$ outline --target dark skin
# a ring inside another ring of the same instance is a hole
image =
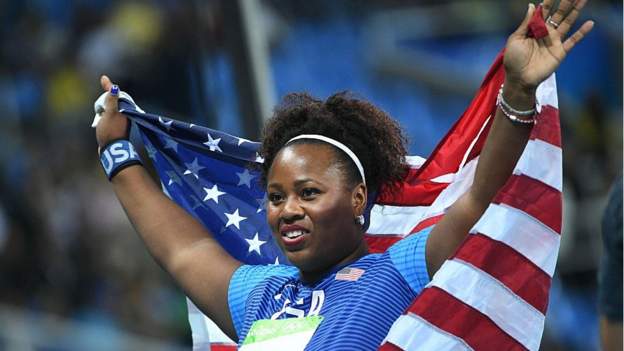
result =
[[[366,203],[366,188],[362,183],[355,186],[349,184],[343,169],[336,160],[336,152],[342,152],[329,145],[315,144],[296,144],[282,149],[274,161],[268,174],[267,191],[269,202],[267,209],[268,222],[276,240],[290,261],[300,269],[302,280],[311,283],[317,281],[331,268],[354,261],[368,252],[366,244],[363,239],[361,226],[355,222],[355,217],[363,213]],[[283,230],[288,226],[298,226],[307,233],[303,235],[302,243],[291,247],[285,245]]]
[[[368,191],[363,183],[349,185],[335,161],[335,152],[331,147],[317,144],[289,146],[282,150],[272,165],[268,179],[269,193],[278,193],[269,206],[268,219],[281,246],[285,246],[279,228],[295,223],[309,232],[299,246],[286,248],[286,254],[300,270],[304,281],[314,282],[335,266],[350,262],[367,253],[361,226],[355,222],[355,217],[362,213]],[[208,231],[190,215],[166,197],[144,169],[139,166],[130,166],[119,172],[112,180],[114,190],[132,223],[156,261],[175,278],[178,284],[200,309],[234,340],[238,339],[234,329],[228,305],[228,286],[233,273],[242,264],[226,253]],[[498,110],[477,168],[474,182],[470,189],[448,209],[445,216],[433,229],[427,242],[426,257],[428,272],[431,277],[449,256],[458,248],[470,229],[482,215],[496,193],[509,177],[528,140],[530,128],[513,124]],[[586,1],[563,0],[551,19],[561,24],[557,29],[548,25],[548,37],[538,40],[526,37],[528,20],[536,9],[531,5],[522,24],[508,39],[504,61],[506,73],[504,99],[517,109],[529,109],[535,105],[535,88],[554,71],[572,48],[593,28],[593,21],[585,22],[577,32],[563,41]],[[116,138],[127,138],[128,119],[118,111],[117,97],[108,94],[106,101],[106,110],[96,130],[97,145],[102,146]],[[102,76],[100,84],[105,91],[110,91],[112,84],[108,77]],[[553,0],[544,0],[544,18],[553,4]]]

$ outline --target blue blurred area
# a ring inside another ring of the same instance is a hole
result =
[[[220,1],[102,1],[37,0],[0,2],[0,165],[0,306],[10,306],[29,313],[45,313],[86,324],[99,339],[111,339],[110,349],[117,349],[116,331],[189,345],[190,338],[183,295],[152,262],[130,226],[97,163],[91,120],[93,100],[101,93],[97,79],[102,72],[108,74],[145,109],[242,136],[245,128],[236,92],[235,67],[226,42],[228,29]],[[263,0],[259,19],[267,28],[269,69],[274,85],[269,87],[278,99],[291,92],[307,91],[320,99],[347,89],[381,107],[400,122],[410,137],[410,153],[426,157],[466,107],[487,69],[526,8],[524,1],[494,2],[474,0],[472,9],[438,14],[435,9],[468,4],[460,1],[303,1]],[[586,16],[597,20],[596,29],[573,51],[557,72],[564,143],[565,204],[566,216],[559,260],[542,350],[597,350],[596,270],[600,255],[599,220],[609,185],[622,171],[622,3],[613,1],[591,1]],[[0,349],[11,343],[0,333]],[[470,25],[473,16],[486,27]]]

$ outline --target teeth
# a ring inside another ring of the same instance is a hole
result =
[[[294,231],[290,231],[285,233],[285,237],[286,236],[291,239],[294,238],[298,237],[304,234],[304,231],[300,230],[296,230]]]

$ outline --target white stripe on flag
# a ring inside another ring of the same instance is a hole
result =
[[[458,173],[453,175],[454,182],[448,185],[438,196],[430,206],[404,206],[374,205],[371,211],[371,224],[367,231],[369,234],[382,235],[396,234],[403,235],[408,235],[416,225],[424,220],[444,213],[448,207],[452,205],[461,195],[463,195],[472,184],[478,160],[478,156],[466,164]]]
[[[204,323],[204,319],[205,317],[191,301],[191,300],[187,298],[188,319],[190,324],[193,343],[193,351],[203,351],[210,350],[210,337],[209,332]]]
[[[379,205],[374,205],[371,210],[370,219],[370,226],[367,232],[371,234],[381,235],[388,234],[393,234],[404,235],[408,234],[427,212],[429,206],[401,206]]]
[[[555,268],[560,241],[560,236],[550,228],[524,212],[518,209],[503,205],[491,204],[483,215],[470,232],[483,234],[491,238],[505,243],[526,257],[552,277]]]
[[[187,298],[188,319],[191,329],[193,344],[193,351],[203,351],[210,350],[210,343],[222,343],[235,345],[235,343],[211,320],[200,311],[188,297]]]
[[[544,315],[513,293],[500,282],[484,272],[470,265],[458,260],[447,260],[436,274],[429,284],[441,288],[463,302],[469,305],[487,316],[503,330],[529,350],[538,350],[544,323]]]
[[[457,199],[461,196],[469,189],[473,182],[474,176],[479,158],[477,157],[468,162],[454,177],[454,182],[448,185],[439,195],[431,205],[428,212],[423,219],[444,213],[448,207],[454,204]]]
[[[536,139],[529,141],[513,173],[517,175],[523,174],[540,181],[562,192],[562,153],[561,148],[540,140]]]
[[[489,116],[483,123],[479,131],[465,151],[464,155],[456,173],[452,173],[443,175],[432,179],[432,181],[442,183],[451,183],[455,181],[455,176],[461,176],[462,171],[463,171],[469,155],[474,147],[478,141],[482,133],[487,126],[491,116]]]
[[[541,112],[541,106],[548,105],[558,109],[558,98],[557,94],[556,77],[554,73],[539,85],[536,91],[537,107],[538,112]]]
[[[420,156],[419,156],[413,155],[415,156],[406,156],[405,159],[406,163],[413,168],[419,169],[426,161],[426,159]]]
[[[384,342],[387,341],[399,347],[404,351],[425,350],[448,351],[470,351],[474,350],[461,339],[438,328],[432,325],[418,315],[410,314],[400,316],[394,323]]]

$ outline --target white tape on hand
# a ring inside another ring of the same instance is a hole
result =
[[[93,121],[91,125],[92,128],[96,128],[101,118],[102,114],[105,110],[104,105],[105,107],[105,99],[108,93],[104,91],[98,98],[94,103],[94,111],[95,113]],[[123,99],[132,104],[135,110],[141,113],[145,113],[134,101],[130,95],[126,92],[120,91],[119,94],[119,99]]]

